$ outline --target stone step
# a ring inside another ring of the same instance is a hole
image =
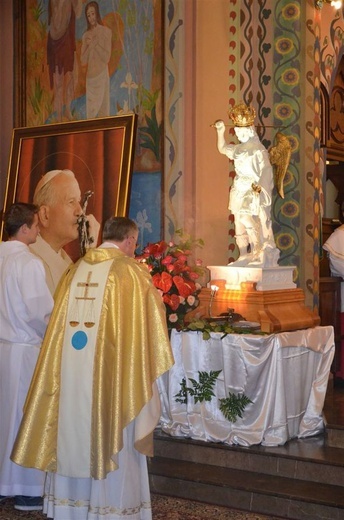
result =
[[[324,406],[324,420],[326,431],[326,444],[331,447],[344,449],[344,381],[337,379],[335,384],[329,381]]]
[[[156,429],[154,437],[154,453],[155,457],[202,464],[235,470],[247,470],[251,472],[278,477],[289,478],[294,480],[328,484],[342,487],[344,497],[344,450],[327,446],[324,435],[302,439],[291,440],[283,446],[273,447],[267,447],[259,445],[247,447],[231,446],[220,443],[210,443],[196,440],[172,437]]]
[[[344,449],[344,426],[327,424],[326,427],[326,442],[329,447]]]
[[[292,520],[344,520],[344,499],[343,488],[339,486],[314,482],[310,483],[303,480],[272,475],[245,470],[181,460],[177,460],[178,452],[175,452],[176,458],[155,456],[149,460],[150,487],[152,492],[229,507],[262,514],[273,515]]]

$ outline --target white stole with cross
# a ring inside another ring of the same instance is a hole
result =
[[[79,265],[71,284],[65,328],[60,377],[61,377],[58,425],[57,452],[57,473],[72,477],[86,478],[90,476],[90,464],[92,393],[94,356],[104,292],[108,277],[109,270],[112,264],[112,258],[110,260],[95,264],[89,264],[83,261]]]

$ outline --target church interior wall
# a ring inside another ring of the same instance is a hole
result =
[[[320,145],[320,100],[319,85],[321,68],[319,47],[330,39],[328,63],[335,64],[342,44],[338,39],[332,20],[334,11],[331,6],[324,6],[322,11],[316,10],[312,0],[301,5],[299,1],[288,2],[267,0],[264,4],[240,2],[230,6],[227,28],[229,33],[227,70],[228,74],[227,86],[228,92],[224,94],[220,86],[220,71],[215,69],[215,78],[208,76],[209,94],[204,97],[204,85],[195,81],[195,119],[203,112],[209,96],[215,99],[214,92],[219,93],[219,102],[225,109],[242,99],[246,102],[254,104],[263,130],[262,139],[267,148],[273,143],[274,134],[268,126],[273,125],[285,127],[292,143],[293,153],[291,164],[285,179],[285,196],[283,200],[275,196],[274,215],[274,228],[281,251],[281,262],[287,265],[296,265],[296,281],[305,291],[307,305],[317,308],[319,303],[319,255],[321,247],[321,220],[324,210],[324,196],[322,182],[324,171],[324,151]],[[203,142],[197,143],[195,162],[197,166],[197,186],[200,194],[205,182],[205,171],[200,177],[201,167],[197,161],[205,149],[211,158],[209,144],[204,136]],[[206,211],[201,210],[214,234],[217,221],[211,195],[207,190]],[[235,257],[233,222],[227,211],[228,230],[226,234],[228,261]],[[196,30],[202,31],[201,10],[198,5],[194,15]],[[196,73],[201,70],[201,51],[195,46]],[[211,49],[212,33],[208,28],[203,31],[207,47]],[[335,14],[337,27],[343,26],[343,13]],[[229,190],[233,166],[227,163]],[[227,119],[222,107],[216,118]],[[183,19],[184,13],[180,9],[176,18]],[[195,125],[196,133],[206,126]],[[195,227],[200,226],[200,220],[196,218]],[[223,235],[215,241],[223,243]],[[213,54],[213,63],[220,58]],[[222,31],[220,24],[215,37]],[[182,66],[178,55],[175,60]],[[201,204],[197,196],[197,208]],[[177,9],[181,5],[175,2]]]
[[[275,213],[280,233],[289,233],[285,229],[292,229],[293,239],[298,241],[298,247],[294,258],[289,262],[297,262],[300,273],[299,282],[306,292],[307,304],[316,306],[313,281],[316,277],[319,252],[319,227],[324,205],[330,207],[329,194],[322,194],[324,163],[320,142],[314,139],[314,126],[319,118],[315,99],[318,77],[321,73],[328,89],[343,46],[343,12],[339,13],[337,23],[333,23],[333,9],[327,5],[320,11],[315,10],[313,0],[288,2],[288,12],[284,0],[268,0],[262,5],[256,1],[252,7],[245,2],[232,3],[225,0],[188,1],[170,0],[165,7],[165,121],[164,222],[165,238],[169,239],[174,229],[182,228],[205,241],[205,248],[198,254],[206,265],[224,265],[236,254],[232,219],[228,211],[228,195],[234,167],[216,149],[215,130],[210,126],[217,118],[228,122],[227,112],[232,103],[242,100],[255,103],[260,121],[266,124],[280,124],[281,119],[276,116],[276,107],[290,97],[291,90],[280,91],[280,78],[288,65],[288,56],[276,50],[276,40],[292,27],[295,32],[293,46],[299,45],[299,55],[293,58],[301,66],[300,93],[297,102],[301,108],[293,138],[301,158],[292,164],[292,174],[287,180],[290,187],[285,200],[278,202]],[[7,51],[0,56],[1,95],[0,124],[1,129],[0,194],[3,200],[13,124],[13,41],[12,2],[1,2],[0,33],[1,48]],[[292,17],[292,9],[300,13],[298,22],[287,20],[290,26],[281,26],[281,18]],[[326,63],[320,62],[323,55],[316,52],[316,45],[324,47],[326,41],[327,45]],[[273,141],[273,133],[267,129],[263,136],[268,146]],[[303,218],[295,218],[294,212],[300,211]],[[282,259],[289,263],[286,253],[282,251]],[[320,206],[315,217],[315,206]],[[171,142],[174,154],[171,160]],[[249,63],[255,67],[250,71]]]

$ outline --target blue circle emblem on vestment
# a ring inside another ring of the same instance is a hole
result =
[[[86,346],[88,339],[88,338],[85,332],[83,331],[77,331],[72,337],[71,342],[73,347],[77,350],[81,350]]]

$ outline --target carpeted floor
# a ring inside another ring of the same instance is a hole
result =
[[[159,495],[152,495],[153,520],[280,520],[275,517],[268,516],[234,510],[218,506],[213,506],[202,503],[180,499]],[[40,512],[26,512],[13,510],[13,499],[8,499],[0,504],[0,520],[46,520],[46,517]]]

